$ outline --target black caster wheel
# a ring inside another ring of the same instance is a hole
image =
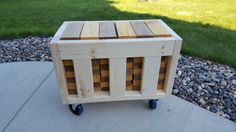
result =
[[[153,100],[149,100],[149,108],[152,110],[156,109],[158,100],[156,99],[151,99]]]
[[[69,104],[69,107],[72,113],[78,116],[84,111],[82,104],[77,104],[79,105],[75,104]]]

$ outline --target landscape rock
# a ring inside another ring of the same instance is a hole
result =
[[[235,87],[236,85],[236,80],[232,80],[232,83]]]
[[[173,89],[173,94],[178,94],[179,90],[177,89]]]
[[[218,112],[217,107],[215,105],[211,105],[210,107],[210,111],[214,113]]]
[[[177,69],[177,71],[182,71],[181,77],[176,76],[174,86],[179,90],[178,94],[172,93],[175,95],[195,104],[199,104],[202,107],[215,113],[223,113],[218,115],[220,115],[235,122],[236,122],[235,118],[236,110],[236,71],[235,69],[225,65],[219,64],[205,60],[193,57],[181,55]]]
[[[205,101],[201,98],[199,101],[201,105],[205,105]]]

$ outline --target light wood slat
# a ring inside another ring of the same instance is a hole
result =
[[[141,74],[142,73],[142,69],[133,69],[133,73],[136,74]]]
[[[127,68],[129,68],[129,69],[133,67],[133,63],[131,62],[127,62]]]
[[[80,72],[79,69],[80,69],[79,65],[80,61],[79,63],[80,60],[78,59],[74,59],[73,61],[74,71],[76,82],[77,94],[79,98],[82,98],[83,97],[82,92],[84,90],[81,90],[81,86],[79,76],[80,76]]]
[[[100,64],[93,64],[93,70],[100,70]]]
[[[52,56],[56,73],[57,79],[58,84],[59,82],[59,89],[61,96],[62,102],[63,104],[67,104],[69,103],[68,100],[69,93],[68,92],[68,88],[66,80],[65,71],[63,63],[60,57],[58,46],[57,44],[50,44],[50,48],[52,52]]]
[[[126,83],[126,58],[110,58],[109,61],[109,72],[110,88],[110,93],[112,97],[117,96],[123,96],[125,95]]]
[[[109,76],[109,71],[107,70],[101,70],[101,76]]]
[[[129,22],[123,22],[122,21],[114,23],[116,24],[117,34],[118,32],[118,38],[136,38],[135,32],[134,32],[132,27]]]
[[[68,85],[68,90],[75,90],[76,88],[76,84],[73,82],[69,82],[67,83]]]
[[[154,37],[153,33],[152,33],[143,21],[132,21],[130,22],[135,33],[137,38],[141,38]]]
[[[164,68],[166,67],[166,62],[168,61],[165,60],[163,61],[161,61],[161,67],[165,67]]]
[[[146,24],[153,33],[155,37],[171,37],[171,34],[161,25],[159,21],[145,21]]]
[[[174,49],[173,54],[173,56],[168,57],[167,64],[166,76],[165,79],[164,90],[168,96],[169,95],[171,94],[174,82],[174,78],[176,73],[177,63],[178,65],[178,59],[180,55],[180,52],[182,43],[182,39],[178,39],[180,40],[176,40]]]
[[[100,85],[101,83],[101,87],[109,87],[109,82],[101,82]]]
[[[74,63],[70,60],[63,60],[64,66],[72,66],[73,64]]]
[[[108,59],[100,59],[100,64],[108,64]]]
[[[142,57],[135,57],[134,59],[133,57],[133,62],[136,63],[142,63],[143,59]]]
[[[83,28],[80,38],[82,40],[88,40],[95,39],[99,39],[99,22],[86,22],[83,27]]]
[[[159,74],[158,80],[159,79],[165,79],[165,74]]]
[[[99,38],[102,39],[112,39],[117,38],[117,36],[115,26],[113,22],[100,22],[99,25]]]
[[[132,84],[128,84],[127,86],[126,84],[126,90],[128,91],[132,91],[133,87],[133,85]]]
[[[93,82],[100,82],[101,81],[100,76],[101,75],[93,75]]]
[[[140,93],[139,91],[135,91],[134,93],[134,91],[126,92],[126,96],[118,97],[120,96],[114,97],[110,97],[108,92],[100,92],[95,94],[94,98],[79,98],[75,96],[69,96],[68,100],[70,104],[78,103],[82,103],[99,102],[110,101],[114,101],[137,100],[155,99],[157,99],[164,98],[165,96],[165,95],[164,91],[160,90],[155,94],[147,95],[140,95]]]
[[[159,56],[155,57],[145,57],[144,59],[143,66],[142,77],[141,90],[142,94],[153,94],[157,92],[157,87],[158,81],[157,79],[159,74],[159,70],[161,59],[161,57]]]
[[[82,92],[83,97],[93,97],[94,95],[93,77],[92,72],[92,67],[91,60],[89,59],[85,59],[81,58],[83,59],[77,59],[79,60],[75,62],[77,63],[76,66],[78,71],[78,75],[76,75],[76,78],[79,79],[79,83],[80,87],[79,87]]]
[[[79,39],[83,26],[83,23],[77,22],[79,23],[68,23],[68,24],[64,30],[61,36],[61,40],[75,40]]]
[[[133,75],[126,75],[126,80],[133,80]]]
[[[141,84],[141,80],[133,80],[133,85],[136,86],[140,85]]]
[[[158,84],[157,89],[158,90],[163,90],[164,84]]]
[[[99,41],[89,44],[86,43],[82,44],[75,43],[73,44],[71,43],[59,44],[60,55],[62,59],[66,59],[77,58],[78,56],[81,58],[110,58],[125,57],[129,56],[130,57],[151,56],[167,56],[172,55],[174,44],[174,40],[163,40],[159,41],[159,40],[138,42],[140,41],[129,42],[130,39],[126,39],[128,42],[120,42],[114,43],[116,42],[110,42],[109,40],[105,41],[102,43]],[[130,50],[130,47],[132,47],[132,50]],[[119,39],[120,40],[125,40],[123,39]],[[112,51],[113,52],[108,52],[108,51]],[[84,40],[79,40],[82,41]]]
[[[67,78],[74,78],[75,76],[73,71],[66,71],[65,73]]]

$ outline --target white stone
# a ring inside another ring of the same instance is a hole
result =
[[[201,97],[199,101],[201,104],[201,105],[205,105],[205,102]]]
[[[182,71],[179,70],[178,72],[178,76],[181,76],[182,75]]]

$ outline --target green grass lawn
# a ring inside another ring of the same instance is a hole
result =
[[[184,39],[181,53],[189,55],[212,60],[221,63],[230,65],[236,68],[236,0],[160,0],[157,2],[138,2],[138,0],[115,0],[111,1],[105,0],[0,0],[0,38],[4,39],[8,38],[38,35],[44,36],[49,35],[53,35],[63,21],[70,20],[100,20],[123,19],[148,19],[159,18],[163,20]]]

